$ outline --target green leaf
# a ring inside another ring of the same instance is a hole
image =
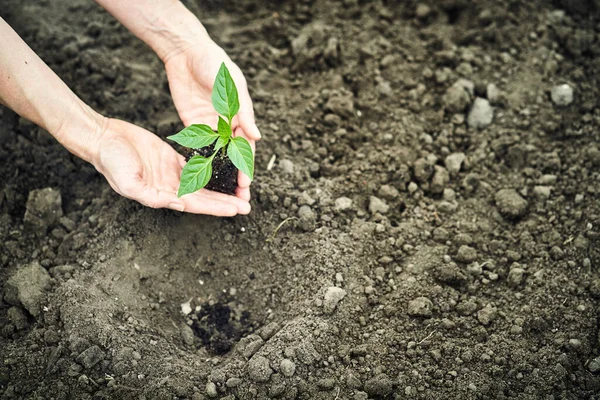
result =
[[[207,185],[212,175],[212,157],[208,158],[200,156],[193,156],[187,163],[182,170],[179,189],[177,195],[179,197],[199,190]]]
[[[221,116],[219,116],[218,127],[218,133],[220,137],[227,141],[231,138],[232,134],[232,130],[228,122],[224,120]]]
[[[226,117],[230,122],[239,110],[240,105],[236,86],[227,68],[224,63],[222,63],[214,82],[212,94],[212,100],[213,106],[218,113]]]
[[[252,150],[247,140],[242,137],[236,137],[231,139],[227,149],[227,155],[236,167],[245,174],[252,180],[254,171],[254,160]]]
[[[229,141],[229,139],[224,139],[223,137],[219,137],[217,140],[217,141],[214,148],[214,153],[216,153],[222,148],[226,146]]]
[[[219,136],[218,132],[214,132],[210,126],[202,124],[195,124],[183,129],[183,130],[178,133],[167,138],[181,145],[190,148],[199,149],[212,144]]]

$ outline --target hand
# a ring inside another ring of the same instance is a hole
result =
[[[137,201],[144,205],[154,208],[166,208],[193,213],[220,216],[233,216],[237,214],[248,214],[251,210],[248,202],[239,198],[203,189],[197,192],[178,198],[176,194],[179,184],[181,171],[186,160],[165,142],[151,132],[126,122],[114,119],[106,119],[97,143],[97,148],[92,162],[98,171],[103,174],[113,189],[123,196]]]
[[[234,136],[242,136],[248,140],[254,152],[255,148],[255,142],[261,138],[260,133],[255,123],[252,101],[248,92],[246,81],[240,69],[232,62],[223,49],[208,38],[200,43],[189,46],[183,50],[176,52],[171,56],[164,59],[167,76],[173,100],[180,117],[185,126],[197,123],[203,123],[209,125],[215,130],[217,126],[218,116],[212,105],[211,97],[214,80],[222,62],[226,64],[236,85],[239,94],[240,110],[231,123]],[[250,179],[239,171],[236,197],[247,202],[250,198]]]

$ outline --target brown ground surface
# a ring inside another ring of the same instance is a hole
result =
[[[5,109],[0,111],[0,399],[509,399],[599,399],[600,389],[599,307],[600,141],[600,21],[594,1],[443,0],[439,1],[240,1],[221,5],[216,1],[186,2],[247,75],[264,139],[259,143],[251,216],[222,219],[148,209],[115,195],[95,170],[66,152],[48,134]],[[0,13],[83,100],[102,113],[134,122],[165,137],[180,128],[159,59],[90,0],[32,1],[0,0]],[[44,206],[63,211],[62,219],[47,216],[48,234],[39,235],[24,214]],[[573,102],[564,108],[554,104],[549,93],[559,83],[574,88]],[[26,202],[32,191],[50,187],[36,201]],[[489,112],[485,98],[492,104],[493,121],[485,127]],[[273,154],[278,158],[272,171],[265,168]],[[273,238],[277,226],[288,217],[298,217],[285,223]],[[193,311],[185,315],[181,305],[189,302]]]

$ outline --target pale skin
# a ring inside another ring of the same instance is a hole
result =
[[[236,196],[231,196],[204,189],[178,198],[176,194],[179,184],[180,172],[186,161],[173,148],[151,132],[127,122],[102,116],[80,100],[66,85],[21,39],[4,20],[0,19],[0,103],[45,129],[72,153],[90,163],[103,175],[114,190],[121,195],[153,208],[168,208],[179,211],[220,216],[231,216],[250,213],[250,179],[240,172]],[[254,142],[260,139],[260,133],[255,123],[252,103],[243,74],[222,49],[211,39],[198,19],[177,0],[95,0],[134,34],[152,48],[164,63],[174,104],[184,125],[204,123],[216,128],[218,116],[212,107],[211,96],[213,82],[221,63],[225,62],[236,84],[240,99],[240,110],[232,122],[234,136],[244,136],[254,149]]]

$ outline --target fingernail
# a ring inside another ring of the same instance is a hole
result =
[[[168,207],[170,209],[182,212],[184,211],[184,207],[183,204],[179,203],[178,203],[172,202],[174,203],[170,203]]]

